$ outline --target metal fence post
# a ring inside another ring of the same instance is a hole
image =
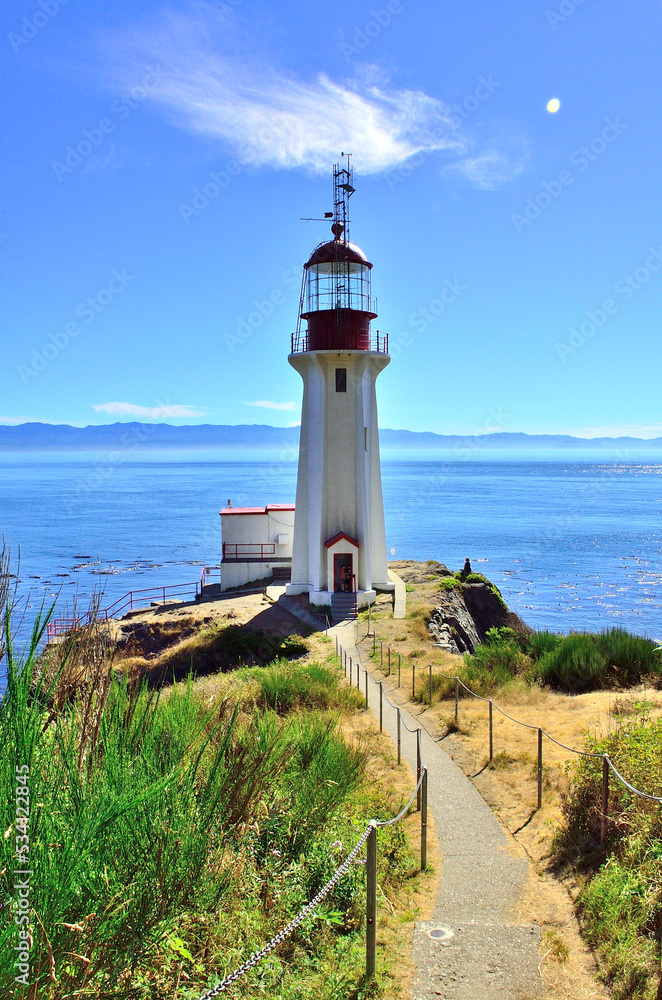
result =
[[[399,705],[397,711],[397,762],[399,766],[401,763],[401,713]]]
[[[349,676],[349,683],[351,687],[352,685],[352,662],[350,657]],[[345,670],[346,674],[347,674],[347,669]]]
[[[376,636],[376,632],[373,632],[373,655],[375,654],[376,650],[376,641],[377,643]]]
[[[541,810],[542,804],[543,776],[543,732],[542,728],[538,728],[538,757],[537,780],[537,808]]]
[[[491,764],[493,757],[493,704],[492,700],[489,700],[489,760]]]
[[[421,789],[422,796],[421,797],[421,857],[420,866],[422,872],[427,866],[427,800],[428,802],[427,789],[428,773],[427,768],[424,768]]]
[[[429,701],[430,707],[432,704],[432,666],[430,663],[429,668]]]
[[[415,664],[412,664],[412,701],[415,697]]]
[[[390,676],[391,672],[391,647],[389,646],[387,650],[388,664],[388,676]]]
[[[383,643],[380,639],[380,670],[384,669],[383,668]]]
[[[366,909],[366,979],[370,980],[375,977],[376,961],[376,901],[377,879],[377,828],[373,826],[367,840],[366,846],[367,864],[367,883],[366,888],[367,892]]]
[[[459,701],[459,678],[455,676],[455,720],[456,726],[458,723]]]
[[[420,778],[422,768],[421,751],[421,730],[420,727],[417,731],[417,769],[416,776],[417,784]],[[421,790],[419,786],[417,793],[417,811],[420,811],[421,807]]]
[[[401,656],[402,655],[398,654],[398,689],[401,685]]]
[[[607,818],[608,808],[609,786],[609,765],[607,755],[604,755],[603,759],[602,780],[602,809],[601,818],[600,845],[605,847],[607,834]]]
[[[380,680],[379,685],[379,712],[380,730],[380,734],[383,730],[383,681]]]
[[[360,691],[360,662],[357,662],[356,676],[357,680],[357,691]]]
[[[365,681],[365,692],[366,708],[370,707],[369,706],[368,693],[368,681],[369,681],[367,669],[364,669]]]

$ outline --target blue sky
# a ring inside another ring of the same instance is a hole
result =
[[[298,221],[331,209],[331,168],[342,150],[353,153],[357,191],[352,200],[352,235],[374,264],[373,289],[379,300],[378,329],[390,332],[393,360],[378,382],[382,426],[467,434],[498,430],[549,433],[662,435],[659,344],[662,309],[662,187],[660,177],[659,45],[662,5],[659,0],[607,5],[596,0],[520,0],[508,2],[381,0],[348,4],[238,0],[183,3],[8,0],[2,10],[2,197],[0,201],[1,358],[0,424],[37,420],[85,425],[135,419],[183,422],[292,424],[298,421],[302,385],[286,359],[296,321],[301,266],[328,231],[324,224]]]

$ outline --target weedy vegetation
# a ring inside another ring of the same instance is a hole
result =
[[[583,757],[574,768],[570,792],[563,805],[564,818],[553,844],[553,860],[558,870],[574,875],[580,883],[578,906],[584,937],[599,954],[602,974],[612,989],[615,1000],[655,1000],[662,992],[660,972],[662,921],[662,817],[660,804],[637,797],[611,775],[606,844],[601,848],[599,841],[602,807],[602,759]],[[623,719],[617,729],[605,736],[587,738],[586,749],[602,754],[607,753],[617,769],[636,787],[653,795],[662,795],[662,719],[650,720],[645,711],[638,716]]]
[[[0,706],[0,995],[9,996],[15,986],[15,767],[29,767],[30,907],[32,942],[27,998],[45,1000],[92,998],[191,1000],[216,984],[285,925],[320,889],[351,849],[371,817],[387,818],[401,803],[371,779],[367,748],[342,737],[342,719],[364,703],[360,695],[340,685],[341,671],[336,666],[278,659],[270,665],[236,670],[225,693],[209,694],[210,686],[188,679],[161,690],[149,686],[146,680],[115,675],[104,655],[77,687],[68,681],[66,651],[46,670],[38,652],[46,620],[39,618],[23,658],[13,649],[9,613],[6,624],[8,686]],[[365,868],[359,862],[343,876],[321,906],[277,950],[233,987],[234,997],[353,998],[397,995],[396,987],[364,983]],[[416,861],[400,824],[380,831],[379,892],[389,897],[415,875]],[[381,972],[387,974],[388,959],[381,954]]]

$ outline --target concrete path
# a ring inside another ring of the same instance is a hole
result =
[[[442,858],[440,889],[431,921],[416,924],[413,948],[415,971],[412,1000],[535,1000],[546,992],[538,969],[540,958],[537,948],[541,936],[536,926],[514,923],[512,913],[528,874],[528,863],[508,836],[474,786],[439,744],[424,729],[421,737],[423,763],[428,769],[428,806],[433,815]],[[415,718],[401,707],[402,756],[416,773],[416,737],[406,730],[419,728]],[[329,629],[329,637],[336,638],[356,666],[362,658],[355,644],[355,622],[346,622]],[[397,711],[383,698],[383,729],[396,739]],[[379,682],[367,684],[369,709],[379,718]],[[361,692],[365,692],[364,670],[361,666]],[[395,702],[392,690],[388,696]]]
[[[395,584],[393,615],[394,619],[403,619],[406,615],[406,586],[403,580],[394,571],[388,569],[389,580]]]

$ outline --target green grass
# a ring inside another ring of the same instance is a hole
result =
[[[615,1000],[652,1000],[657,997],[660,978],[660,932],[662,928],[662,816],[659,805],[635,797],[611,774],[607,843],[603,849],[599,845],[602,763],[600,758],[582,758],[575,769],[570,793],[564,804],[564,821],[554,840],[553,854],[556,868],[579,878],[582,887],[578,899],[579,913],[585,938],[600,954],[602,974],[612,988]],[[618,769],[636,787],[651,794],[662,795],[662,720],[650,721],[644,716],[628,719],[606,737],[587,739],[587,749],[608,754]]]
[[[337,713],[357,703],[355,693],[341,694],[340,671],[311,663],[300,670],[286,662],[245,671],[247,686],[260,691],[255,708],[201,700],[191,679],[160,692],[116,678],[71,695],[57,712],[56,684],[36,675],[40,622],[23,663],[8,646],[8,693],[0,708],[0,995],[8,995],[13,986],[14,907],[15,766],[29,765],[32,934],[30,984],[39,1000],[79,998],[196,998],[266,942],[317,892],[358,838],[369,818],[390,815],[392,806],[366,777],[366,751],[342,740]],[[363,985],[364,870],[359,864],[345,874],[319,909],[265,962],[233,988],[235,997],[353,997],[378,995],[379,989]],[[414,863],[401,826],[380,832],[380,887],[386,893],[412,874]]]
[[[625,630],[614,628],[601,633],[580,633],[561,635],[543,631],[524,636],[508,628],[490,629],[485,643],[477,648],[474,654],[465,656],[464,666],[459,672],[462,680],[479,694],[490,694],[517,678],[530,685],[537,683],[563,692],[576,693],[607,688],[628,687],[647,679],[657,685],[662,677],[662,659],[650,640],[629,634]]]
[[[362,695],[352,688],[341,687],[339,683],[339,672],[336,668],[315,663],[299,665],[284,661],[276,661],[267,670],[260,668],[238,671],[237,675],[257,682],[260,690],[257,703],[263,707],[286,713],[298,708],[330,709],[336,707],[357,708],[366,706]]]
[[[557,644],[552,644],[546,636],[543,642],[549,642],[549,646],[536,660],[533,676],[544,684],[553,688],[575,693],[612,687],[625,687],[638,683],[645,677],[652,675],[659,679],[662,662],[656,653],[654,643],[649,640],[629,634],[623,629],[614,628],[601,633],[579,633],[561,637]]]
[[[473,654],[465,654],[462,665],[450,676],[432,672],[432,700],[446,700],[454,697],[454,674],[476,694],[491,697],[510,689],[542,685],[570,693],[632,686],[644,680],[658,686],[662,680],[662,657],[650,640],[632,635],[618,628],[600,633],[579,633],[566,636],[547,632],[523,633],[507,627],[489,629],[485,644],[478,646]],[[416,699],[426,704],[430,702],[428,674],[421,671],[416,680]],[[410,659],[425,655],[425,650],[410,652]],[[460,697],[470,697],[460,690]]]

